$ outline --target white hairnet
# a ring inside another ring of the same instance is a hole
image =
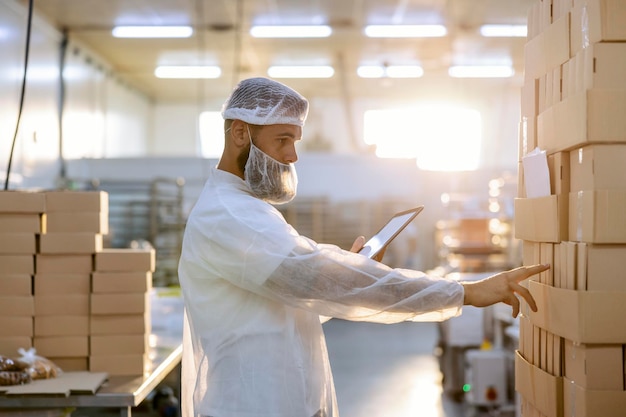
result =
[[[224,119],[238,119],[250,124],[259,125],[286,124],[304,126],[308,111],[308,100],[291,88],[279,82],[265,78],[259,77],[251,78],[240,81],[222,107],[222,115]]]

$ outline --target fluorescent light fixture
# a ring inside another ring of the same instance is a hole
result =
[[[480,32],[482,36],[487,37],[527,37],[527,25],[499,24],[488,24],[480,27]]]
[[[453,66],[448,69],[449,76],[456,78],[507,78],[512,77],[515,73],[512,67],[508,66]]]
[[[441,25],[370,25],[365,27],[364,31],[367,37],[384,38],[403,38],[436,37],[441,37],[447,35],[447,30],[445,26]]]
[[[112,29],[112,34],[114,37],[125,38],[185,38],[190,37],[193,33],[193,29],[189,26],[118,26]]]
[[[267,71],[269,76],[273,78],[331,78],[334,74],[334,68],[331,66],[271,66]]]
[[[303,25],[299,26],[293,25],[275,25],[273,26],[253,26],[250,30],[250,35],[257,38],[318,38],[327,37],[332,34],[332,27],[325,25]]]
[[[387,66],[365,65],[357,67],[357,76],[364,78],[381,78],[385,77],[394,78],[418,78],[424,75],[424,71],[420,66],[414,65],[397,65]]]
[[[154,73],[156,77],[160,78],[179,79],[210,79],[219,78],[221,74],[221,69],[217,66],[160,66],[156,68]]]

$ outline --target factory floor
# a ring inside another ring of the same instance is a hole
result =
[[[391,325],[383,325],[330,320],[324,326],[341,417],[475,417],[485,415],[481,410],[470,409],[465,403],[456,401],[442,391],[442,377],[437,358],[434,354],[438,338],[438,329],[436,323],[403,323]],[[108,417],[120,414],[104,410],[79,409],[72,413],[71,417]],[[153,410],[147,402],[132,411],[132,417],[163,417]]]

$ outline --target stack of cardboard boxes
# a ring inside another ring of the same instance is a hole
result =
[[[0,192],[0,354],[15,358],[18,348],[34,347],[39,355],[49,358],[65,371],[87,370],[105,372],[111,375],[141,375],[148,364],[148,338],[150,331],[149,308],[149,293],[155,262],[153,250],[117,249],[103,248],[103,236],[108,233],[108,194],[104,192],[47,191],[34,193],[14,191]]]
[[[526,306],[520,319],[520,343],[516,358],[516,388],[521,398],[521,412],[524,417],[569,417],[622,416],[626,407],[626,387],[624,349],[626,342],[626,327],[619,324],[626,311],[626,89],[626,2],[618,0],[544,0],[535,2],[529,13],[528,36],[525,53],[525,77],[521,102],[519,195],[515,202],[515,236],[523,240],[524,264],[549,263],[553,268],[529,281],[528,287],[538,303],[539,311],[533,312]],[[551,194],[529,199],[525,192],[530,172],[524,172],[523,158],[537,147],[546,152]]]

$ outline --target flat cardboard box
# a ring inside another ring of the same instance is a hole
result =
[[[10,337],[14,336],[21,337],[33,337],[33,318],[25,316],[0,316],[0,338],[5,337]]]
[[[89,315],[72,315],[40,316],[34,316],[34,336],[89,336]]]
[[[149,312],[142,314],[122,314],[100,315],[90,315],[90,335],[137,334],[149,334],[151,331],[151,317]]]
[[[547,159],[550,175],[551,194],[556,195],[567,195],[570,191],[570,152],[559,152],[554,154],[548,155]]]
[[[578,247],[576,242],[567,241],[569,242],[562,242],[564,252],[565,252],[566,265],[564,269],[565,276],[563,280],[566,282],[565,288],[573,290],[586,290],[586,284],[582,287],[578,280]]]
[[[71,394],[88,394],[93,395],[103,383],[107,380],[108,376],[106,372],[95,372],[73,371],[71,372],[63,372],[55,378],[36,380],[26,384],[7,387],[3,387],[6,396],[10,396],[17,395],[21,396],[36,395],[52,395],[56,396],[67,397]]]
[[[626,190],[588,190],[569,193],[569,238],[573,241],[592,243],[626,243]]]
[[[586,48],[579,52],[582,57],[577,57],[582,68],[578,68],[577,75],[580,79],[576,79],[577,87],[577,91],[582,91],[593,88],[606,89],[622,89],[626,88],[626,43],[607,43],[592,43]],[[624,21],[626,24],[626,13]]]
[[[523,265],[527,266],[534,265],[541,263],[540,253],[540,242],[524,241],[522,243],[522,257]],[[537,277],[534,278],[537,279]]]
[[[623,344],[579,344],[565,339],[564,346],[564,372],[567,379],[586,389],[595,390],[624,390],[624,371]]]
[[[46,220],[46,229],[48,233],[65,233],[88,232],[102,234],[109,234],[109,211],[78,212],[62,211],[55,212],[47,213]]]
[[[127,354],[123,355],[92,355],[89,357],[90,369],[91,372],[105,372],[109,375],[120,376],[126,376],[143,375],[150,370],[151,363],[146,355],[136,354]]]
[[[60,233],[54,233],[50,232],[40,236],[40,253],[45,254],[94,254],[103,249],[103,242],[102,235],[88,232]]]
[[[626,148],[626,143],[622,144],[597,144],[585,146],[575,149],[570,152],[570,183],[572,192],[588,190],[607,189],[613,189],[626,190]]]
[[[0,191],[0,213],[41,213],[45,212],[45,198],[44,194],[39,192],[19,191]]]
[[[24,296],[8,296],[0,295],[0,317],[25,317],[23,316],[32,317],[34,314],[34,298],[32,295]]]
[[[95,254],[95,271],[102,272],[127,272],[134,271],[149,272],[154,272],[155,268],[155,253],[154,249],[141,249],[107,248]]]
[[[626,25],[623,24],[626,20],[626,5],[620,0],[587,0],[575,5],[571,11],[571,29],[570,40],[572,56],[592,44],[603,41],[622,41],[626,40]]]
[[[31,275],[34,274],[35,268],[34,255],[8,255],[0,254],[0,274],[27,274]]]
[[[136,354],[146,354],[149,348],[148,339],[148,335],[144,334],[133,334],[117,335],[114,334],[110,335],[92,335],[90,338],[90,355],[113,355]]]
[[[27,274],[8,274],[4,275],[0,275],[0,294],[3,296],[27,296],[32,295],[33,291],[32,282],[32,276]]]
[[[626,327],[616,325],[616,318],[626,315],[626,292],[577,291],[557,288],[548,286],[535,281],[528,281],[528,287],[538,306],[538,312],[529,311],[529,316],[533,324],[564,338],[574,342],[591,344],[596,343],[612,344],[617,343],[626,343]]]
[[[152,272],[96,272],[92,272],[92,293],[144,293],[148,291],[152,288]]]
[[[530,152],[537,147],[537,116],[522,116],[519,127],[519,142],[518,159],[519,161]]]
[[[33,339],[33,346],[37,351],[38,355],[46,357],[70,357],[89,356],[89,336],[35,336]]]
[[[33,233],[6,233],[2,232],[0,235],[0,253],[4,254],[27,255],[31,255],[37,253],[36,235]]]
[[[551,375],[526,361],[517,351],[515,357],[515,389],[546,417],[559,417],[563,416],[563,382],[561,377]]]
[[[536,198],[517,198],[514,200],[515,216],[514,221],[515,233],[515,237],[519,239],[537,242],[548,242],[557,243],[563,240],[567,240],[568,224],[567,200],[565,196],[553,195]]]
[[[68,274],[79,273],[91,273],[93,270],[93,255],[78,254],[78,255],[45,254],[44,254],[37,254],[35,261],[37,274],[44,273],[64,273]]]
[[[626,245],[598,245],[582,243],[577,243],[577,282],[579,290],[598,291],[626,291],[626,279],[623,272],[626,271]]]
[[[60,211],[65,212],[69,211],[76,212],[87,212],[108,211],[108,206],[109,202],[108,193],[104,191],[70,191],[62,190],[60,191],[49,191],[45,192],[46,204],[46,212],[50,213]]]
[[[91,291],[91,283],[90,274],[85,273],[81,274],[77,274],[69,273],[65,274],[59,273],[41,273],[34,276],[34,295],[62,295],[79,294],[88,295]]]
[[[85,316],[89,315],[90,308],[89,303],[89,295],[77,294],[71,294],[67,295],[34,295],[35,316],[63,316],[70,315]]]
[[[48,358],[64,372],[89,371],[89,364],[88,357],[63,358],[61,357],[51,357],[53,358]]]
[[[45,232],[45,227],[42,227],[42,215],[35,213],[28,214],[28,213],[20,214],[22,213],[0,213],[0,232],[5,233],[34,233],[36,234]]]
[[[150,301],[149,293],[129,293],[127,294],[91,294],[91,314],[98,315],[125,314],[143,314],[149,311]]]
[[[19,357],[18,349],[22,348],[27,349],[33,347],[33,340],[31,337],[21,336],[8,336],[6,337],[0,337],[0,355],[7,356],[12,358]]]
[[[524,50],[525,75],[526,79],[539,78],[565,62],[570,58],[570,16],[567,14],[556,20],[546,27],[542,33],[526,42]]]
[[[565,378],[563,381],[564,411],[564,416],[571,417],[623,417],[626,409],[626,391],[622,390],[587,390],[579,386],[569,379]]]

